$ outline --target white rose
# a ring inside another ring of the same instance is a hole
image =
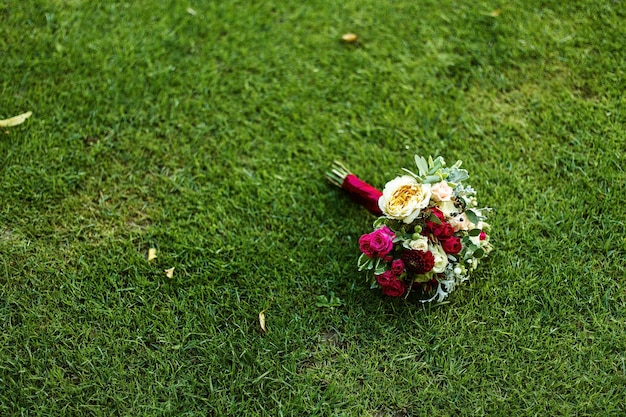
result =
[[[431,271],[435,273],[443,273],[448,263],[448,259],[447,255],[439,243],[435,244],[437,245],[430,244],[429,247],[430,252],[433,254],[435,263]]]
[[[403,245],[409,249],[416,250],[420,250],[425,252],[429,250],[428,247],[428,238],[424,236],[421,236],[417,239],[410,240],[403,243],[405,244]]]
[[[454,190],[450,187],[446,181],[441,181],[441,182],[433,184],[431,189],[433,201],[441,202],[450,201]]]
[[[428,184],[421,184],[412,176],[405,175],[396,178],[386,184],[383,190],[383,194],[378,201],[379,207],[385,216],[393,219],[400,220],[408,224],[414,221],[420,213],[421,210],[428,206],[431,195],[431,186]]]

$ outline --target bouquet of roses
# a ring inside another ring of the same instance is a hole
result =
[[[426,159],[416,155],[417,173],[404,169],[405,175],[397,177],[386,184],[382,192],[358,178],[337,161],[328,176],[330,181],[348,192],[351,198],[379,217],[374,223],[372,232],[362,235],[359,240],[361,255],[358,261],[359,270],[367,270],[373,288],[379,287],[385,295],[394,297],[407,296],[413,291],[421,293],[421,302],[442,301],[461,283],[467,280],[483,258],[492,250],[487,233],[489,226],[485,221],[489,208],[479,208],[473,188],[463,183],[469,176],[466,170],[461,169],[461,161],[457,161],[453,166],[447,167],[442,157]]]

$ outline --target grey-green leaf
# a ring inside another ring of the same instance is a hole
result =
[[[415,162],[420,172],[420,176],[426,176],[428,172],[428,165],[426,159],[420,156],[416,155],[415,158]]]
[[[479,219],[475,212],[471,210],[466,210],[466,212],[465,212],[470,222],[474,224],[478,224],[480,220]]]

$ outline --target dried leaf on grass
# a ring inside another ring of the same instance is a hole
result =
[[[501,9],[497,9],[489,13],[489,16],[496,17],[497,17],[501,14],[502,10]]]
[[[358,36],[356,34],[352,33],[347,33],[342,36],[342,40],[348,43],[353,43],[357,41],[358,40]]]
[[[174,271],[175,267],[174,267],[164,270],[164,272],[167,278],[173,278]]]
[[[0,120],[0,127],[11,127],[16,126],[21,124],[32,115],[31,111],[24,113],[14,117],[8,119]]]
[[[259,320],[260,326],[263,332],[266,333],[267,331],[265,317],[265,311],[267,310],[264,310],[259,313]]]
[[[156,258],[157,256],[157,252],[156,248],[149,248],[148,253],[148,261],[150,261]]]

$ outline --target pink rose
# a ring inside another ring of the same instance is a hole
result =
[[[479,240],[481,240],[482,241],[487,239],[487,234],[483,231],[481,231],[479,236]]]
[[[371,248],[370,244],[371,238],[370,234],[363,234],[359,239],[359,244],[361,252],[370,258],[374,258],[375,256],[375,251]]]
[[[378,257],[383,258],[393,249],[393,241],[396,236],[394,232],[390,230],[386,225],[368,234],[362,235],[359,240],[360,251],[370,258],[374,258]]]
[[[431,188],[431,195],[432,199],[438,202],[446,201],[450,201],[454,190],[450,187],[446,181],[441,181],[441,182],[433,184]]]

